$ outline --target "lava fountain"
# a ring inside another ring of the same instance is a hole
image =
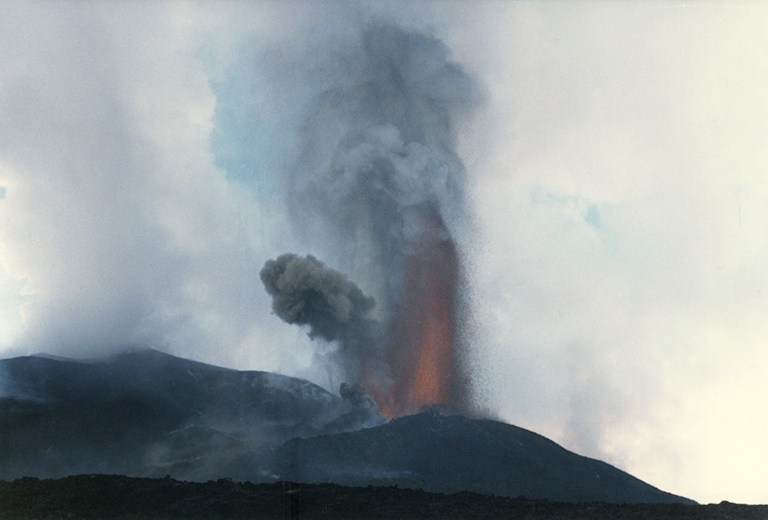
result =
[[[439,215],[432,210],[421,210],[415,217],[417,227],[416,240],[411,244],[410,253],[406,259],[401,301],[394,327],[390,362],[392,383],[389,395],[384,399],[379,398],[380,411],[390,417],[417,412],[426,406],[450,404],[454,396],[455,364],[454,350],[455,318],[455,303],[458,278],[458,259],[455,246]]]

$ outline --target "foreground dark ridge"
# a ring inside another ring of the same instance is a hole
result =
[[[724,502],[717,505],[570,503],[489,496],[466,492],[447,495],[394,487],[348,487],[332,484],[305,485],[283,482],[264,484],[239,483],[228,480],[209,481],[205,483],[181,482],[170,478],[152,479],[105,475],[81,475],[58,479],[43,480],[24,478],[10,482],[0,481],[0,517],[19,520],[44,519],[138,519],[147,520],[180,518],[191,519],[263,519],[300,518],[304,520],[385,519],[509,519],[513,518],[540,519],[686,519],[691,520],[746,519],[768,519],[768,505],[750,506]]]
[[[650,503],[694,503],[686,498],[667,493],[601,461],[580,456],[531,431],[499,422],[428,412],[385,422],[360,399],[344,400],[308,382],[275,374],[224,369],[147,350],[124,353],[105,360],[86,362],[30,356],[0,361],[5,394],[0,395],[0,479],[8,481],[21,477],[58,478],[81,474],[110,474],[154,478],[168,476],[185,481],[205,481],[230,478],[240,481],[271,483],[278,481],[339,484],[346,486],[395,486],[437,493],[473,492],[490,495],[575,502]]]
[[[331,435],[322,435],[289,441],[276,450],[277,460],[283,464],[274,466],[283,479],[300,482],[331,482],[348,486],[393,485],[442,493],[469,491],[491,495],[574,502],[653,503],[695,503],[689,499],[662,491],[604,462],[579,455],[534,432],[498,421],[471,419],[458,415],[444,415],[433,411],[395,419],[378,427]]]
[[[303,380],[266,372],[231,370],[180,358],[152,350],[136,350],[99,360],[85,361],[37,356],[0,360],[0,479],[11,480],[20,477],[58,478],[74,474],[108,473],[144,477],[161,477],[167,475],[186,480],[204,480],[233,477],[227,466],[246,452],[263,451],[292,438],[359,428],[375,418],[318,386]]]

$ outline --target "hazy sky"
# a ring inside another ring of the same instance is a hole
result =
[[[660,488],[704,502],[768,502],[768,99],[768,8],[757,2],[455,2],[420,3],[28,2],[7,1],[0,17],[0,357],[45,352],[88,357],[132,345],[152,346],[179,355],[241,369],[273,370],[327,384],[332,374],[305,333],[274,316],[258,274],[265,261],[287,251],[332,258],[334,251],[308,250],[292,232],[283,195],[285,173],[295,159],[303,108],[322,89],[323,55],[358,36],[362,22],[386,16],[412,30],[425,30],[446,42],[456,60],[482,85],[483,104],[457,121],[459,153],[466,166],[473,218],[456,239],[470,265],[473,382],[482,405],[501,419],[534,430],[579,453],[603,459]]]

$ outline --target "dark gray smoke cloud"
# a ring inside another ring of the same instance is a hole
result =
[[[366,281],[380,302],[384,321],[390,319],[399,298],[405,256],[418,253],[420,242],[418,220],[425,212],[437,214],[453,235],[467,220],[464,198],[464,169],[455,151],[453,120],[475,105],[479,98],[477,86],[461,66],[451,61],[449,49],[437,38],[428,34],[407,31],[390,23],[372,23],[363,28],[358,38],[328,52],[328,57],[320,61],[317,81],[325,86],[311,104],[306,114],[302,150],[290,180],[289,202],[296,227],[306,240],[333,257],[334,264],[342,266],[357,279]]]
[[[339,348],[337,353],[342,362],[346,377],[357,379],[364,362],[372,366],[381,356],[382,335],[379,324],[368,316],[375,306],[374,298],[367,296],[342,273],[327,267],[313,256],[300,257],[293,254],[284,254],[273,260],[269,260],[262,269],[260,275],[266,289],[273,299],[272,308],[279,317],[288,323],[309,326],[309,337],[319,337],[329,342],[338,342]]]

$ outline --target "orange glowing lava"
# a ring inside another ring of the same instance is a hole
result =
[[[450,404],[454,390],[455,369],[454,350],[454,318],[458,271],[458,261],[455,247],[446,228],[438,215],[430,211],[419,215],[418,244],[414,244],[413,252],[406,260],[402,297],[393,335],[393,347],[391,363],[392,385],[386,398],[378,399],[381,412],[390,417],[414,413],[429,405]]]

